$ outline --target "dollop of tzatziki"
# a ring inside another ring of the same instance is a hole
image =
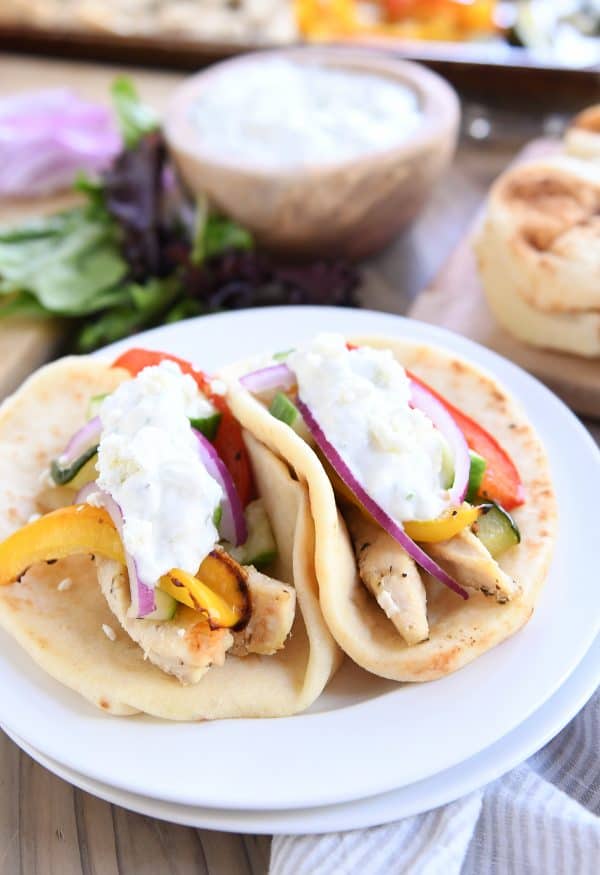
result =
[[[98,487],[112,496],[121,509],[124,521],[123,535],[125,548],[135,560],[140,579],[149,586],[154,586],[162,575],[175,567],[195,574],[202,561],[214,546],[219,537],[212,518],[223,497],[221,487],[209,474],[199,457],[196,440],[188,419],[205,417],[214,412],[211,404],[201,395],[193,378],[183,374],[175,362],[165,361],[141,371],[138,376],[121,384],[102,404],[99,413],[102,429],[98,453]]]
[[[202,151],[230,162],[276,171],[336,164],[393,148],[412,136],[423,123],[424,117],[418,92],[405,83],[387,76],[348,67],[301,63],[281,57],[256,56],[256,63],[246,63],[242,76],[236,67],[224,67],[212,78],[211,87],[196,91],[187,109],[188,133],[195,133]]]
[[[309,408],[326,436],[371,498],[397,522],[437,518],[449,504],[448,493],[443,487],[443,463],[444,438],[425,414],[409,406],[410,384],[406,372],[390,351],[363,347],[348,351],[344,337],[336,334],[320,334],[308,345],[292,353],[286,361],[297,377],[300,398]]]

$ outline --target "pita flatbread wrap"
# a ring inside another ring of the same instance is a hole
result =
[[[585,160],[600,162],[600,104],[596,104],[579,113],[574,119],[565,134],[564,141],[565,151],[569,154]]]
[[[316,568],[322,610],[329,628],[344,651],[363,668],[378,675],[399,681],[423,681],[435,679],[455,671],[518,631],[531,617],[548,572],[556,528],[556,505],[547,459],[539,439],[521,407],[491,375],[444,349],[392,338],[350,337],[352,344],[389,350],[406,367],[491,433],[517,465],[525,491],[526,502],[512,513],[521,533],[521,542],[498,557],[498,577],[515,584],[507,602],[471,589],[466,601],[423,572],[429,635],[419,643],[408,644],[358,576],[355,551],[330,481],[316,453],[295,431],[268,413],[267,409],[239,383],[238,377],[257,367],[255,362],[240,363],[221,374],[229,386],[229,402],[237,419],[262,443],[287,462],[301,482],[307,483],[315,526]]]
[[[119,625],[98,584],[120,593],[126,584],[125,570],[115,562],[98,557],[78,556],[30,568],[20,581],[0,588],[0,622],[44,671],[108,713],[121,715],[141,712],[172,720],[285,716],[304,710],[317,698],[340,662],[340,653],[321,615],[313,561],[314,527],[305,486],[292,477],[287,466],[249,434],[245,436],[259,495],[263,500],[278,547],[278,558],[270,573],[295,587],[297,606],[293,629],[282,650],[271,656],[253,654],[243,657],[227,654],[223,665],[213,665],[199,682],[186,686],[145,659],[143,651]],[[36,499],[51,460],[60,454],[71,435],[84,424],[90,396],[111,392],[130,375],[93,358],[67,358],[41,369],[0,407],[0,541],[22,526],[39,510]]]

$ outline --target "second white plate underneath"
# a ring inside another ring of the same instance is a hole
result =
[[[558,733],[588,701],[600,682],[600,639],[597,639],[581,664],[554,696],[524,723],[489,748],[461,764],[436,775],[395,791],[352,802],[316,808],[281,811],[251,811],[225,810],[178,805],[129,793],[83,776],[49,759],[9,732],[13,740],[43,766],[70,783],[105,800],[142,814],[184,825],[230,832],[257,834],[298,834],[330,832],[370,827],[420,813],[455,800],[494,780],[533,754]]]

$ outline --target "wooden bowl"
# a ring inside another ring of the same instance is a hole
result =
[[[342,256],[353,259],[365,257],[382,248],[419,213],[431,190],[450,163],[455,149],[460,115],[458,99],[452,88],[441,78],[420,65],[366,50],[303,47],[242,55],[213,66],[189,78],[177,88],[166,110],[165,127],[167,141],[185,183],[193,193],[206,193],[218,209],[247,227],[263,247],[295,256]],[[238,162],[232,163],[207,154],[190,120],[190,104],[225,71],[237,69],[241,78],[247,66],[272,57],[283,57],[294,61],[379,74],[414,88],[423,114],[419,126],[393,148],[333,164],[273,171]]]

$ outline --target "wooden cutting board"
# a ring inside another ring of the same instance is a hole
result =
[[[33,320],[14,320],[10,326],[0,324],[0,400],[10,393],[33,371],[51,358],[57,352],[61,338],[61,333],[56,323],[50,321],[41,324]]]
[[[447,328],[472,339],[499,353],[543,381],[577,412],[588,416],[600,418],[600,359],[588,359],[573,355],[539,349],[521,342],[506,332],[496,321],[489,309],[480,283],[472,243],[483,216],[482,211],[431,284],[418,296],[409,313],[411,317]],[[550,141],[540,140],[529,145],[519,157],[518,161],[555,151],[557,146]]]

